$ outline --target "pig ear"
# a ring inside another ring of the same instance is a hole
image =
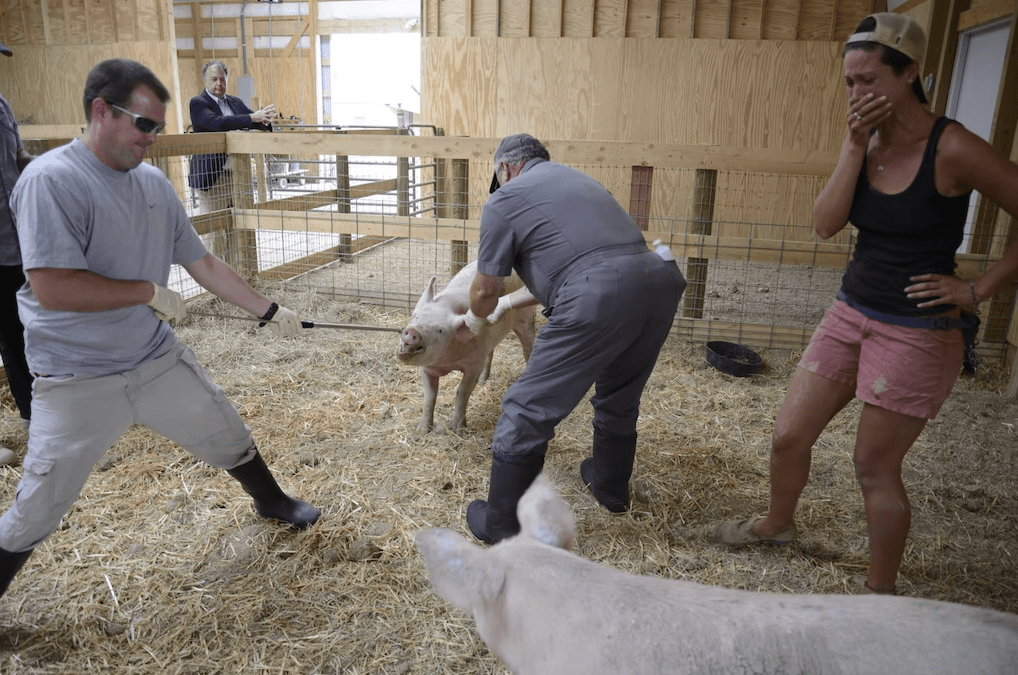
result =
[[[424,305],[432,302],[434,297],[434,290],[437,276],[431,276],[429,281],[424,291],[420,297],[414,309],[414,313],[417,313],[422,307]]]
[[[533,482],[521,499],[518,505],[518,518],[521,524],[522,533],[544,544],[569,550],[575,538],[575,519],[568,506],[545,475],[541,473]]]
[[[485,556],[485,549],[471,544],[462,536],[446,529],[429,529],[418,532],[416,536],[417,544],[425,559],[428,576],[440,596],[458,608],[473,613],[476,609],[496,599],[505,584],[505,572],[496,556]]]

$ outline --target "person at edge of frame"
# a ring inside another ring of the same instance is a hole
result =
[[[719,543],[735,547],[757,544],[787,545],[798,537],[794,513],[809,476],[812,446],[831,419],[857,396],[862,402],[852,462],[865,506],[871,561],[859,593],[894,594],[911,522],[911,509],[901,476],[902,461],[929,420],[935,418],[957,379],[978,325],[977,306],[1018,276],[1018,245],[1012,245],[999,260],[974,279],[957,278],[955,254],[963,240],[970,194],[973,188],[1018,218],[1018,167],[961,124],[930,112],[922,83],[926,36],[921,26],[904,14],[882,13],[866,16],[846,42],[843,54],[848,103],[845,135],[837,166],[814,205],[815,231],[823,241],[853,224],[859,233],[836,298],[804,351],[774,424],[770,460],[770,503],[766,516],[723,522],[713,534]]]
[[[266,465],[245,421],[169,325],[188,314],[182,295],[166,287],[172,263],[180,265],[204,288],[268,323],[276,336],[295,336],[302,327],[295,314],[257,292],[225,263],[206,250],[169,181],[159,169],[142,161],[165,124],[168,91],[148,67],[123,58],[99,62],[87,76],[83,99],[87,125],[82,137],[39,156],[26,168],[13,192],[12,203],[28,282],[17,295],[26,328],[26,355],[34,377],[33,416],[23,474],[12,506],[0,517],[0,596],[35,548],[55,531],[76,500],[96,463],[126,430],[134,424],[149,427],[214,467],[225,469],[253,499],[256,514],[302,529],[313,525],[321,515],[318,509],[283,492]]]

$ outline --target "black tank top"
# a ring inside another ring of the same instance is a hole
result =
[[[920,309],[916,306],[921,300],[908,300],[904,291],[913,275],[929,273],[952,275],[956,267],[955,254],[963,239],[970,193],[954,197],[945,197],[937,191],[934,179],[936,148],[942,131],[952,120],[940,116],[932,128],[919,170],[912,184],[901,193],[890,195],[876,191],[868,181],[867,164],[864,159],[855,190],[849,220],[859,230],[853,256],[842,279],[842,290],[859,304],[879,311],[902,316],[924,316],[936,314],[952,309],[952,304]]]

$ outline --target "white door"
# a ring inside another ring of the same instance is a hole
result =
[[[961,123],[968,129],[985,140],[989,140],[1009,33],[1010,17],[960,33],[956,62],[948,102],[947,115]],[[958,251],[967,252],[971,243],[970,234],[978,195],[973,191],[970,201],[964,241]]]

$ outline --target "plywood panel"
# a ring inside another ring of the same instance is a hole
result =
[[[693,36],[693,15],[695,0],[662,0],[660,37],[669,37],[688,38]]]
[[[695,16],[694,37],[724,39],[728,37],[728,24],[729,4],[728,0],[697,0],[695,7]]]
[[[840,44],[828,42],[626,39],[473,39],[453,44],[442,38],[424,41],[426,120],[446,128],[447,133],[485,136],[527,130],[541,137],[595,139],[768,148],[838,150],[844,134],[845,95],[842,88]],[[485,89],[484,79],[496,81],[497,96]]]
[[[500,0],[470,0],[470,37],[497,37],[498,23],[498,16],[497,12]]]
[[[732,39],[761,39],[763,9],[767,0],[731,0],[731,13],[729,35]]]
[[[563,28],[563,13],[564,9],[561,0],[554,2],[533,2],[531,10],[530,35],[534,37],[543,37],[556,38],[562,36]]]
[[[120,41],[116,31],[115,16],[116,7],[113,0],[104,0],[100,2],[86,2],[86,0],[68,0],[68,4],[76,4],[76,15],[81,19],[72,19],[69,11],[68,16],[70,24],[75,27],[72,31],[72,38],[75,43],[107,43]],[[127,15],[122,17],[124,21],[130,21],[134,16],[134,11],[132,7],[120,9]]]
[[[137,11],[136,12],[135,0],[112,0],[112,12],[114,20],[113,28],[114,32],[114,39],[117,41],[132,41],[136,39]]]
[[[438,7],[438,36],[445,37],[466,36],[466,4],[468,0],[436,0]]]
[[[652,38],[658,37],[658,29],[660,6],[660,0],[630,0],[627,14],[626,37]]]
[[[22,8],[25,24],[26,44],[31,45],[46,45],[46,38],[44,22],[44,10],[43,3],[30,0],[22,0]]]
[[[594,33],[594,12],[595,0],[562,0],[563,14],[563,37],[592,37]]]
[[[52,2],[45,8],[44,17],[44,27],[46,35],[46,42],[49,44],[63,44],[68,41],[68,37],[65,16],[65,9],[62,3],[58,2]]]
[[[500,4],[499,27],[499,36],[507,38],[516,37],[529,37],[531,28],[531,0],[502,0]]]
[[[800,4],[800,10],[796,38],[800,40],[834,40],[835,16],[837,0],[812,0]]]
[[[499,121],[495,129],[495,135],[499,136],[538,129],[547,138],[571,138],[576,130],[588,130],[591,99],[591,57],[586,40],[568,39],[518,39],[502,38],[497,41],[498,57],[497,72]],[[540,105],[521,105],[522,102],[542,101]],[[512,110],[512,115],[503,114]]]
[[[423,118],[430,123],[440,119],[447,136],[466,135],[472,134],[489,137],[497,135],[496,124],[500,116],[496,70],[497,54],[495,38],[424,38],[421,43],[434,45],[434,49],[422,46],[422,96]]]
[[[594,36],[599,37],[625,37],[627,0],[596,0],[594,12]]]
[[[584,138],[601,140],[623,138],[621,124],[624,122],[621,109],[624,102],[618,88],[628,72],[626,61],[626,51],[627,39],[595,39],[580,41],[579,49],[585,48],[591,57],[587,66],[590,80],[589,87],[591,95],[588,105],[590,110],[588,128],[584,130],[585,136],[571,136],[575,138]],[[653,42],[665,42],[659,40]]]
[[[163,0],[134,0],[136,6],[137,26],[138,31],[136,39],[140,41],[158,41],[166,38],[166,26],[168,19],[161,7]]]
[[[87,74],[93,66],[105,59],[123,57],[144,63],[158,76],[174,97],[173,85],[176,60],[174,46],[167,43],[147,43],[130,42],[89,45],[20,46],[16,58],[4,60],[12,62],[0,71],[0,89],[9,100],[19,119],[31,118],[32,124],[53,125],[84,124],[85,120],[81,99]],[[179,118],[174,105],[169,105],[167,113],[168,128],[172,131],[178,130]],[[32,86],[40,82],[46,82],[46,87]]]
[[[20,0],[1,0],[0,5],[0,33],[3,37],[2,42],[9,47],[26,44],[27,39],[26,35],[25,22]]]
[[[860,22],[869,14],[881,11],[886,11],[886,0],[838,0],[838,20],[836,29],[835,40],[843,42],[853,33]]]
[[[766,0],[763,14],[761,38],[771,40],[795,40],[797,31],[800,0]]]

